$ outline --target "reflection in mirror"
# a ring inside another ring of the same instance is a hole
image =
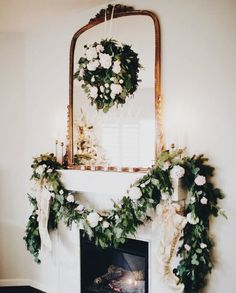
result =
[[[112,106],[106,114],[102,111],[97,111],[96,106],[91,104],[89,99],[82,88],[80,82],[76,79],[73,80],[73,102],[72,115],[73,119],[72,124],[72,148],[73,163],[79,166],[92,166],[91,169],[98,166],[105,170],[111,166],[116,167],[116,170],[127,168],[147,168],[153,165],[155,159],[156,145],[156,104],[155,95],[156,91],[155,76],[156,70],[155,66],[156,48],[156,44],[155,27],[152,18],[148,15],[126,15],[128,16],[119,17],[109,21],[100,23],[86,30],[80,35],[75,44],[74,54],[73,75],[78,69],[78,61],[85,53],[84,45],[88,45],[98,42],[107,37],[117,40],[121,44],[131,45],[132,50],[138,54],[139,61],[143,68],[140,71],[138,76],[141,81],[133,96],[126,99],[125,105]],[[110,30],[111,34],[109,36],[104,32]]]

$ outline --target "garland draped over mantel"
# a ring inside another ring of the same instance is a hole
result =
[[[119,201],[113,203],[113,208],[109,210],[98,211],[87,208],[77,201],[72,192],[65,189],[60,179],[60,174],[58,170],[62,168],[53,154],[41,155],[34,159],[32,166],[33,174],[31,179],[35,180],[41,191],[45,190],[50,194],[48,215],[42,212],[40,203],[44,192],[40,192],[42,197],[29,195],[29,199],[33,206],[33,210],[28,222],[24,239],[28,249],[37,263],[40,263],[39,253],[44,240],[48,240],[47,234],[43,239],[39,227],[39,223],[45,223],[45,218],[48,222],[47,227],[49,232],[56,229],[60,220],[64,221],[66,225],[70,227],[74,223],[84,230],[85,234],[100,247],[105,248],[112,245],[116,247],[123,243],[129,235],[135,235],[139,226],[152,219],[148,213],[150,209],[156,209],[162,202],[170,203],[175,180],[180,180],[188,195],[183,216],[186,216],[186,223],[181,237],[177,254],[180,259],[178,266],[173,271],[184,288],[184,293],[196,293],[205,286],[206,277],[212,268],[211,252],[213,245],[209,235],[209,221],[211,216],[217,216],[224,213],[218,205],[218,200],[223,198],[223,193],[210,182],[214,168],[207,164],[207,160],[203,155],[190,157],[184,155],[184,150],[163,151],[158,157],[156,163],[143,177],[136,181]],[[45,232],[45,225],[41,225],[41,229]]]

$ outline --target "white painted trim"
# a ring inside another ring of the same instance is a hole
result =
[[[5,285],[5,287],[14,286],[30,286],[30,280],[28,279],[0,279],[0,287],[4,287]]]
[[[29,286],[42,291],[47,292],[52,292],[54,291],[48,288],[48,287],[43,284],[37,282],[33,280],[27,279],[0,279],[0,287],[6,287],[23,286]]]

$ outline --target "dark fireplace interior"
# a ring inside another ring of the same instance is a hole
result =
[[[131,239],[127,239],[126,243],[118,248],[113,247],[104,249],[100,248],[83,236],[82,230],[80,235],[81,243],[81,293],[148,293],[148,242],[140,241]]]

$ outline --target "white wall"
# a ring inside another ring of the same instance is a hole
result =
[[[64,139],[66,128],[66,108],[68,101],[68,57],[70,40],[74,32],[88,21],[101,7],[80,14],[80,4],[73,0],[56,2],[48,0],[45,6],[37,4],[33,1],[8,1],[2,0],[0,4],[0,47],[0,117],[1,148],[0,173],[0,279],[32,279],[50,289],[50,292],[58,292],[58,279],[66,286],[72,284],[77,270],[67,276],[66,269],[72,263],[77,266],[76,257],[70,251],[77,251],[77,239],[61,228],[61,235],[54,233],[53,238],[63,237],[61,244],[54,240],[55,249],[52,257],[49,253],[43,255],[43,262],[41,266],[35,265],[25,249],[22,239],[26,220],[30,212],[26,196],[30,188],[29,182],[31,157],[47,151],[54,151],[54,141],[57,137]],[[236,207],[234,200],[236,185],[234,166],[236,162],[234,154],[236,139],[235,131],[236,119],[235,111],[236,73],[236,16],[236,2],[232,0],[178,0],[140,1],[131,0],[122,2],[143,9],[154,10],[160,19],[162,38],[162,94],[164,98],[164,121],[167,145],[175,141],[181,146],[188,146],[189,153],[205,153],[216,168],[215,183],[225,191],[226,198],[223,202],[229,217],[227,221],[222,218],[215,220],[211,229],[216,241],[215,256],[217,261],[205,292],[214,293],[226,292],[231,293],[236,292],[235,267],[236,254],[233,244],[236,240],[234,229],[236,221]],[[61,287],[60,292],[68,292],[66,288]],[[22,7],[21,2],[29,6]],[[103,2],[94,1],[96,5]]]

